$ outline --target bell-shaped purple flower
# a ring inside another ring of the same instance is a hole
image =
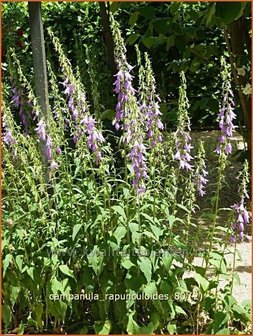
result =
[[[35,127],[35,130],[37,133],[40,140],[45,141],[46,139],[46,133],[45,124],[43,120],[42,119],[38,122],[37,127],[36,129]]]

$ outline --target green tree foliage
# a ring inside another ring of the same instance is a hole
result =
[[[120,23],[127,38],[129,58],[132,64],[136,64],[136,58],[134,44],[138,44],[142,52],[148,50],[152,58],[154,71],[162,101],[163,118],[168,126],[174,126],[177,115],[177,91],[179,72],[185,71],[189,85],[190,115],[194,127],[216,125],[216,116],[219,108],[220,86],[219,82],[220,70],[219,62],[222,55],[229,57],[227,41],[224,37],[224,31],[228,28],[228,35],[232,45],[236,35],[231,33],[230,26],[239,21],[244,23],[246,34],[250,29],[250,4],[246,2],[224,3],[202,3],[166,2],[162,3],[136,2],[129,3],[121,2],[114,2],[110,4],[110,9]],[[101,102],[102,110],[113,109],[115,103],[112,92],[111,70],[107,60],[99,7],[98,3],[59,3],[43,3],[43,17],[45,28],[51,26],[56,35],[60,36],[68,56],[75,66],[79,66],[82,78],[89,92],[94,81],[90,80],[85,50],[92,45],[92,54],[90,58],[95,65],[93,73],[97,78],[98,86],[103,87],[102,93]],[[3,4],[3,45],[6,52],[6,44],[10,42],[26,55],[29,48],[29,34],[27,20],[27,10],[24,4]],[[249,100],[249,95],[243,96],[243,92],[250,80],[250,56],[249,41],[243,40],[242,46],[243,56],[236,56],[234,74],[235,85],[233,89],[239,92],[236,103],[240,121],[245,124],[249,124],[246,114],[243,100]],[[54,59],[50,40],[46,37],[46,43],[47,55]],[[24,32],[24,36],[19,36],[20,29]],[[27,68],[30,68],[29,60],[26,59]],[[243,78],[238,74],[244,72]]]

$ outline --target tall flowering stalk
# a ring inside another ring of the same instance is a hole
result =
[[[67,116],[67,110],[68,108],[64,99],[60,94],[60,91],[57,83],[57,79],[52,69],[51,65],[48,61],[47,64],[48,74],[50,86],[50,100],[52,108],[52,114],[50,114],[50,134],[54,134],[54,141],[56,145],[55,151],[57,155],[57,160],[59,160],[59,156],[62,154],[62,150],[65,144],[67,145],[67,142],[65,132],[65,122],[64,120]]]
[[[203,141],[200,141],[199,145],[198,152],[196,160],[196,164],[195,181],[197,187],[197,191],[199,195],[201,197],[205,195],[206,191],[205,190],[205,186],[208,181],[205,177],[209,174],[208,173],[206,169],[205,155],[205,151]]]
[[[122,129],[128,133],[126,140],[128,143],[131,139],[131,128],[134,134],[133,124],[131,109],[131,104],[135,99],[132,98],[136,95],[136,91],[132,85],[132,81],[133,77],[131,73],[134,67],[127,63],[126,54],[127,51],[122,37],[119,28],[118,24],[111,15],[111,20],[112,30],[114,41],[115,46],[114,50],[115,60],[117,67],[118,73],[115,75],[116,79],[114,83],[115,88],[114,90],[117,95],[116,115],[113,121],[113,125],[115,126],[116,130]]]
[[[25,113],[25,108],[24,103],[22,97],[22,91],[20,90],[13,84],[11,91],[12,93],[12,101],[15,107],[16,108],[17,108],[19,112],[19,116],[22,124],[23,125],[25,134],[28,134],[28,122],[27,117]]]
[[[2,102],[3,109],[2,120],[2,137],[3,147],[4,145],[7,149],[7,150],[12,152],[15,158],[17,155],[17,147],[18,149],[17,142],[15,132],[15,127],[16,129],[15,123],[8,108],[7,107],[4,100]]]
[[[245,161],[243,168],[243,169],[239,174],[237,179],[241,179],[241,183],[238,190],[238,193],[240,197],[240,201],[231,207],[234,211],[235,219],[232,225],[232,228],[234,233],[231,238],[231,242],[235,242],[238,236],[239,240],[243,240],[244,236],[244,231],[245,225],[247,225],[248,224],[250,220],[250,216],[248,211],[246,208],[246,201],[249,197],[247,190],[247,188],[249,181],[249,168],[248,161]]]
[[[156,84],[151,64],[150,60],[147,53],[144,54],[145,60],[145,73],[144,71],[145,79],[144,84],[145,90],[145,94],[143,94],[143,100],[141,110],[145,117],[146,122],[146,126],[147,136],[149,140],[151,147],[156,147],[158,143],[161,143],[163,138],[161,131],[165,128],[161,120],[161,116],[162,114],[160,110],[159,104],[161,101],[160,97],[156,93]]]
[[[209,241],[210,241],[206,259],[205,274],[207,270],[209,265],[210,255],[213,245],[213,239],[216,226],[217,222],[219,205],[220,198],[220,194],[224,184],[225,178],[225,169],[228,163],[228,156],[232,151],[231,138],[233,133],[234,127],[232,121],[235,117],[233,110],[234,103],[233,102],[233,95],[231,89],[231,77],[228,66],[226,63],[224,58],[222,56],[221,60],[221,64],[223,68],[222,75],[222,87],[223,89],[222,106],[218,116],[219,124],[221,133],[219,139],[219,144],[217,148],[216,147],[216,152],[219,156],[219,164],[217,170],[217,178],[216,189],[215,194],[213,198],[212,210],[213,220]]]
[[[223,69],[221,73],[222,81],[222,103],[221,108],[219,112],[218,119],[221,134],[219,138],[219,143],[215,151],[220,155],[224,152],[227,156],[232,153],[232,147],[231,140],[235,127],[233,121],[236,117],[234,110],[235,106],[234,101],[234,97],[233,93],[231,89],[231,74],[229,70],[229,67],[224,57],[221,57],[221,65]]]
[[[187,171],[192,170],[192,166],[190,163],[193,158],[190,153],[192,148],[193,148],[190,142],[191,141],[190,130],[191,132],[190,121],[188,114],[189,103],[186,92],[187,88],[185,75],[182,71],[180,75],[181,79],[181,85],[179,91],[178,114],[178,120],[177,129],[175,133],[175,140],[176,152],[173,158],[179,162],[179,168]]]
[[[126,54],[126,48],[117,23],[112,16],[111,18],[112,24],[112,31],[114,39],[115,49],[114,48],[115,56],[115,61],[117,65],[118,73],[115,75],[116,79],[114,83],[115,87],[114,91],[116,92],[117,96],[116,115],[113,124],[117,130],[121,129],[123,132],[123,136],[122,136],[125,147],[130,151],[127,155],[131,162],[134,173],[133,185],[139,198],[146,190],[145,179],[147,179],[146,151],[146,147],[144,143],[145,135],[143,121],[141,118],[140,109],[137,101],[136,92],[132,85],[133,76],[131,74],[133,67],[127,63]]]
[[[97,126],[97,121],[91,116],[86,98],[86,94],[80,79],[75,76],[72,69],[70,61],[67,58],[64,53],[58,38],[57,38],[50,29],[49,32],[55,49],[59,55],[59,60],[64,79],[63,85],[64,87],[64,93],[67,98],[67,102],[73,127],[73,141],[82,148],[82,142],[85,140],[87,148],[90,152],[94,154],[96,164],[100,164],[102,157],[102,145],[105,140],[100,129]]]
[[[19,77],[20,81],[23,85],[28,94],[28,101],[31,106],[32,110],[33,119],[37,124],[35,131],[38,137],[39,142],[39,146],[41,150],[43,163],[47,168],[52,171],[58,168],[58,163],[56,163],[53,157],[53,154],[55,151],[54,145],[51,138],[49,130],[49,126],[45,120],[45,116],[42,115],[40,107],[38,103],[32,87],[26,77],[23,73],[20,63],[16,56],[14,52],[12,52],[12,56],[15,64],[16,64]],[[46,179],[50,178],[49,177],[49,172],[47,169],[46,175]]]

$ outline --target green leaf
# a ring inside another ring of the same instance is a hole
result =
[[[132,34],[127,38],[126,43],[127,43],[131,45],[133,45],[137,40],[140,36],[139,34]]]
[[[228,3],[222,2],[218,3],[216,3],[216,16],[220,18],[224,24],[228,25],[239,18],[243,13],[244,8],[240,2],[230,2]]]
[[[27,269],[27,272],[29,276],[30,276],[33,281],[34,279],[34,267],[31,267]]]
[[[110,5],[110,9],[111,13],[115,13],[120,7],[121,6],[121,2],[111,2]]]
[[[155,15],[155,10],[154,8],[150,6],[146,6],[146,7],[138,9],[139,13],[143,16],[148,19],[152,19]]]
[[[216,312],[214,315],[212,326],[212,333],[210,334],[216,334],[220,328],[222,328],[229,319],[229,313],[220,312]]]
[[[129,24],[131,29],[133,26],[134,26],[138,19],[139,13],[140,12],[135,11],[137,12],[132,13],[129,19]]]
[[[122,266],[126,269],[130,269],[132,267],[136,265],[134,264],[133,264],[129,258],[124,258],[121,263]]]
[[[134,243],[138,241],[140,237],[140,233],[138,232],[139,228],[139,225],[137,223],[131,222],[129,224],[129,229],[131,233],[132,237],[133,244]]]
[[[12,304],[13,307],[16,302],[20,292],[21,288],[16,286],[12,286],[14,287],[11,287],[10,300]]]
[[[173,225],[176,220],[176,217],[172,215],[169,215],[167,218],[169,222],[169,226],[171,229]]]
[[[116,114],[115,110],[111,109],[108,109],[104,111],[101,116],[101,120],[103,120],[107,119],[112,121],[114,118]]]
[[[175,40],[175,44],[177,48],[181,51],[184,51],[186,47],[187,41],[186,37],[184,36],[186,35],[181,34],[180,35],[176,35]]]
[[[169,20],[168,18],[162,18],[164,19],[159,19],[153,22],[154,29],[155,29],[157,33],[166,35],[168,33],[169,29],[169,24],[168,26]]]
[[[234,318],[240,320],[240,321],[245,320],[249,322],[251,319],[251,315],[242,307],[237,304],[234,304],[232,309],[234,313]]]
[[[157,288],[155,282],[150,282],[152,283],[148,283],[144,288],[144,293],[150,296],[151,296],[157,293]]]
[[[216,332],[216,334],[221,335],[227,335],[225,334],[230,335],[230,330],[228,328],[224,328],[219,330]]]
[[[11,254],[7,254],[2,262],[3,276],[4,279],[6,271],[7,270],[9,266],[12,259],[12,255]]]
[[[59,268],[61,272],[70,277],[74,279],[75,279],[74,274],[73,276],[73,271],[69,269],[70,268],[66,265],[60,265]]]
[[[43,325],[42,319],[43,311],[43,304],[41,303],[36,303],[35,306],[35,310],[34,308],[36,316],[36,321],[38,325],[38,328],[41,329],[42,329]]]
[[[121,217],[125,220],[127,219],[126,216],[125,212],[123,207],[118,205],[114,205],[113,207],[112,205],[112,209],[121,216],[123,216]]]
[[[167,255],[163,257],[162,256],[162,260],[165,267],[166,271],[169,271],[170,270],[173,259],[173,256],[171,255]]]
[[[151,281],[152,271],[152,265],[150,260],[146,257],[139,257],[138,263],[141,270],[142,271],[146,278],[148,283]]]
[[[163,230],[156,226],[157,225],[152,225],[152,223],[150,226],[152,231],[154,234],[157,240],[158,242],[160,237],[163,233]]]
[[[176,334],[177,332],[177,328],[176,324],[170,324],[170,322],[167,326],[167,329],[170,335]]]
[[[167,51],[172,47],[174,46],[175,42],[175,35],[173,35],[175,34],[171,35],[167,38],[166,51]]]
[[[92,251],[87,257],[89,264],[92,268],[94,271],[96,275],[98,275],[102,272],[103,268],[103,263],[104,257],[102,253],[100,251],[97,246],[94,246],[93,250]]]
[[[110,333],[112,326],[111,321],[109,320],[107,320],[103,322],[101,321],[97,321],[95,322],[94,327],[96,334],[104,335],[108,335]]]
[[[118,246],[119,246],[121,241],[125,236],[127,232],[126,228],[123,226],[121,225],[117,227],[113,234],[114,237],[116,238]]]
[[[181,5],[181,2],[172,2],[170,5],[170,13],[173,15],[177,12]]]
[[[210,23],[215,13],[216,7],[216,3],[211,3],[213,4],[209,4],[209,7],[206,18],[206,25],[207,27]]]
[[[145,37],[142,41],[143,44],[149,49],[151,48],[154,42],[154,37]]]
[[[2,314],[3,322],[5,325],[6,330],[9,326],[11,322],[12,317],[12,313],[10,307],[6,304],[4,303],[2,306]]]
[[[185,206],[181,204],[177,204],[177,206],[183,210],[188,213],[190,213],[190,212]]]
[[[207,281],[204,277],[197,273],[195,276],[195,279],[204,292],[208,289],[209,284],[208,279]]]
[[[76,224],[75,226],[74,224],[72,235],[72,240],[74,241],[76,237],[82,226],[82,224]]]
[[[21,255],[17,255],[16,258],[16,263],[20,272],[22,272],[23,268],[23,259]]]

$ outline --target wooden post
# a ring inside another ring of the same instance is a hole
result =
[[[33,63],[35,80],[35,91],[38,103],[40,107],[42,116],[47,126],[49,123],[49,116],[50,110],[49,106],[48,89],[46,62],[45,48],[43,27],[41,11],[41,2],[28,2],[29,19],[31,39],[32,45]],[[42,156],[42,160],[45,167],[45,177],[47,183],[49,179],[48,161],[45,154],[45,150],[46,142],[41,140],[40,144],[40,148]]]
[[[117,71],[116,65],[114,61],[114,44],[111,30],[110,25],[109,13],[107,12],[105,2],[99,2],[100,10],[100,14],[102,22],[103,32],[107,53],[107,57],[110,68],[112,75],[115,75]],[[109,12],[109,7],[108,10]]]
[[[35,85],[36,95],[43,115],[47,124],[49,117],[49,109],[48,88],[45,51],[44,36],[42,19],[41,10],[41,2],[28,2],[30,29],[32,46],[33,58],[33,62],[35,78]]]

